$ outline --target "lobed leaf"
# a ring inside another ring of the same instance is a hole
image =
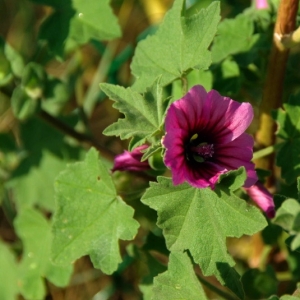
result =
[[[129,240],[133,239],[137,231],[138,224],[133,218],[133,209],[129,206],[125,204],[117,194],[111,178],[106,168],[101,160],[99,160],[97,150],[91,149],[87,154],[83,162],[76,163],[69,165],[67,169],[58,176],[55,184],[56,196],[57,210],[54,216],[53,231],[52,257],[55,262],[62,265],[68,264],[80,257],[89,253],[95,268],[99,268],[104,272],[110,274],[116,270],[121,260],[118,243],[118,239]]]
[[[158,214],[158,220],[157,224],[163,231],[168,249],[173,252],[180,251],[189,250],[195,262],[199,264],[205,276],[214,275],[224,284],[230,268],[234,263],[226,248],[226,237],[239,237],[245,234],[251,235],[265,227],[267,223],[264,217],[257,208],[248,204],[234,195],[232,190],[222,187],[217,187],[215,192],[208,188],[202,189],[197,189],[190,186],[186,183],[174,187],[170,178],[158,177],[158,183],[151,183],[149,188],[142,198],[142,202],[156,210]],[[236,189],[241,179],[229,180],[231,186]],[[226,285],[234,286],[238,286],[237,280],[238,276],[232,276],[234,282],[227,282]],[[239,170],[231,172],[231,176],[235,177],[244,176],[243,174],[238,175]],[[242,291],[241,288],[235,288],[235,292],[241,296]]]
[[[172,8],[166,15],[163,22],[155,34],[146,38],[138,44],[131,66],[132,74],[136,77],[136,81],[133,86],[136,90],[143,91],[161,74],[161,85],[164,86],[181,77],[193,69],[207,69],[211,63],[211,56],[208,48],[213,39],[217,29],[217,25],[220,19],[220,8],[218,2],[214,2],[206,9],[202,9],[196,14],[190,17],[186,17],[182,16],[182,11],[185,0],[176,0]]]
[[[105,129],[103,133],[107,135],[113,135],[120,136],[121,139],[125,139],[132,138],[130,145],[130,149],[132,149],[136,146],[145,143],[146,139],[159,132],[161,128],[166,107],[163,100],[162,89],[158,78],[151,87],[143,95],[129,88],[126,89],[122,87],[104,83],[100,85],[101,89],[106,93],[109,98],[115,101],[114,106],[116,108],[125,115],[125,118],[119,120]]]

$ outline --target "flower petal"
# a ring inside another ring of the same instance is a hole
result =
[[[245,189],[247,193],[250,197],[266,214],[269,218],[273,218],[275,215],[275,205],[273,199],[273,197],[268,190],[264,187],[262,183],[258,182],[256,184],[249,188],[245,188]]]
[[[114,162],[114,166],[112,170],[112,172],[117,171],[142,171],[149,170],[151,169],[149,164],[148,161],[141,162],[141,157],[142,159],[143,154],[141,151],[149,147],[147,146],[149,145],[143,145],[136,148],[131,152],[125,150],[122,154],[116,156]]]
[[[202,110],[207,94],[205,90],[202,86],[198,85],[190,89],[190,91],[182,98],[172,103],[168,110],[165,123],[167,133],[174,128],[179,128],[188,132],[195,129],[201,118]]]
[[[172,103],[167,111],[166,120],[166,133],[163,143],[166,148],[164,160],[165,164],[172,170],[173,184],[179,184],[187,180],[193,186],[200,188],[209,186],[213,188],[218,180],[220,175],[230,170],[236,169],[242,166],[246,168],[248,177],[245,186],[249,187],[257,181],[257,177],[254,168],[254,164],[250,162],[252,157],[253,139],[244,133],[245,129],[250,125],[253,117],[253,111],[250,103],[239,103],[229,98],[223,97],[216,91],[212,90],[208,94],[203,87],[198,85],[193,87],[183,98]],[[194,148],[208,143],[212,150],[209,156],[207,157],[198,152],[194,153]]]
[[[247,172],[247,178],[244,185],[245,187],[249,187],[256,183],[258,179],[254,168],[255,168],[254,164],[251,161],[253,154],[252,147],[253,149],[253,138],[249,135],[244,133],[231,142],[226,144],[215,145],[215,161],[221,166],[228,170],[232,170],[237,169],[242,166],[244,166]]]
[[[197,188],[204,188],[210,186],[213,190],[219,178],[219,176],[227,171],[226,169],[214,163],[208,162],[206,162],[201,164],[198,169],[192,168],[192,167],[187,170],[186,175],[186,180],[187,180],[189,184]]]
[[[222,97],[217,91],[213,90],[207,94],[207,98],[202,113],[205,118],[205,122],[202,123],[201,127],[206,129],[205,131],[209,132],[213,135],[215,140],[219,143],[227,143],[235,139],[241,135],[249,126],[253,118],[253,110],[251,104],[247,103],[240,103],[233,100],[227,97]]]

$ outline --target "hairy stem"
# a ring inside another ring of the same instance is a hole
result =
[[[257,133],[256,139],[260,147],[267,147],[273,145],[275,140],[275,124],[271,116],[271,112],[272,110],[280,107],[282,103],[283,87],[286,65],[289,53],[289,49],[284,46],[276,36],[288,34],[295,30],[297,12],[298,8],[298,0],[281,0],[279,7],[278,14],[275,26],[273,43],[268,67],[267,74],[260,111],[260,127]],[[264,169],[272,169],[274,157],[268,156],[258,161],[257,166]]]
[[[253,153],[253,157],[252,160],[256,160],[262,158],[271,154],[275,152],[275,150],[279,149],[282,144],[275,144],[277,145],[272,145],[257,151]]]

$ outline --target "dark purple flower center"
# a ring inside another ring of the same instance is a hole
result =
[[[200,163],[208,160],[212,158],[214,154],[214,145],[211,143],[203,142],[199,139],[198,134],[194,134],[189,141],[186,146],[186,157],[188,161],[194,162],[198,162]]]

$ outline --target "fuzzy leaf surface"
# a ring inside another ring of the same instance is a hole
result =
[[[18,290],[18,286],[17,281],[18,277],[18,273],[16,261],[14,256],[7,246],[0,240],[0,270],[2,270],[0,273],[0,299],[13,300],[17,299]]]
[[[158,76],[162,75],[161,83],[163,87],[178,78],[180,78],[193,69],[207,69],[211,63],[211,56],[208,48],[213,39],[217,29],[217,25],[220,19],[220,8],[218,2],[214,2],[206,9],[202,9],[196,14],[190,17],[186,17],[182,16],[182,11],[184,0],[176,0],[172,8],[166,15],[163,22],[156,33],[142,41],[138,45],[131,66],[132,73],[137,78],[133,88],[143,92]]]
[[[175,299],[198,300],[203,300],[207,299],[203,289],[196,275],[195,275],[193,267],[189,257],[188,257],[186,253],[180,252],[171,252],[167,271],[161,274],[154,278],[153,295],[153,299],[158,299],[171,300]]]
[[[159,78],[143,95],[129,88],[126,89],[122,87],[104,83],[105,84],[100,84],[101,89],[106,93],[109,98],[115,102],[113,106],[125,115],[125,118],[119,120],[106,128],[103,133],[107,135],[111,135],[120,136],[121,139],[133,138],[130,145],[131,149],[140,144],[144,143],[146,139],[151,137],[154,134],[160,130],[165,110],[161,85],[160,87]]]
[[[53,283],[58,286],[66,286],[68,283],[73,269],[71,265],[64,267],[54,265],[50,260],[51,236],[51,227],[47,220],[38,212],[31,208],[21,209],[14,223],[17,233],[24,245],[24,249],[22,259],[19,266],[18,272],[21,294],[27,299],[43,299],[46,292],[43,277],[47,278]]]
[[[245,234],[251,235],[265,227],[267,223],[264,217],[256,207],[248,205],[245,201],[234,195],[233,192],[245,179],[245,173],[239,175],[240,170],[231,172],[232,176],[225,175],[221,182],[214,192],[210,188],[198,189],[192,187],[186,183],[178,186],[173,186],[171,179],[163,177],[158,177],[158,183],[151,183],[149,188],[142,198],[142,202],[156,210],[158,214],[158,220],[157,225],[161,228],[166,239],[167,248],[171,251],[183,251],[188,249],[193,257],[194,261],[199,264],[205,276],[214,275],[224,284],[224,279],[235,263],[227,251],[226,244],[226,237],[239,237]],[[242,291],[233,287],[238,285],[237,281],[225,283],[238,294],[241,295]]]
[[[132,240],[137,231],[138,224],[133,218],[133,209],[124,203],[122,199],[117,195],[114,185],[106,167],[98,157],[98,153],[95,149],[91,149],[87,154],[84,161],[72,164],[57,177],[55,186],[56,196],[57,210],[54,216],[53,231],[52,257],[55,262],[63,265],[68,264],[80,257],[87,254],[90,256],[95,268],[99,268],[104,272],[110,274],[116,270],[121,260],[118,243],[119,239],[126,240]]]
[[[299,96],[297,97],[295,96],[290,99],[288,103],[283,104],[284,110],[282,109],[277,110],[273,115],[274,118],[278,124],[277,134],[280,138],[284,140],[277,154],[276,159],[276,164],[281,168],[281,172],[282,176],[288,184],[292,184],[300,174],[300,121],[299,117],[300,113]]]

